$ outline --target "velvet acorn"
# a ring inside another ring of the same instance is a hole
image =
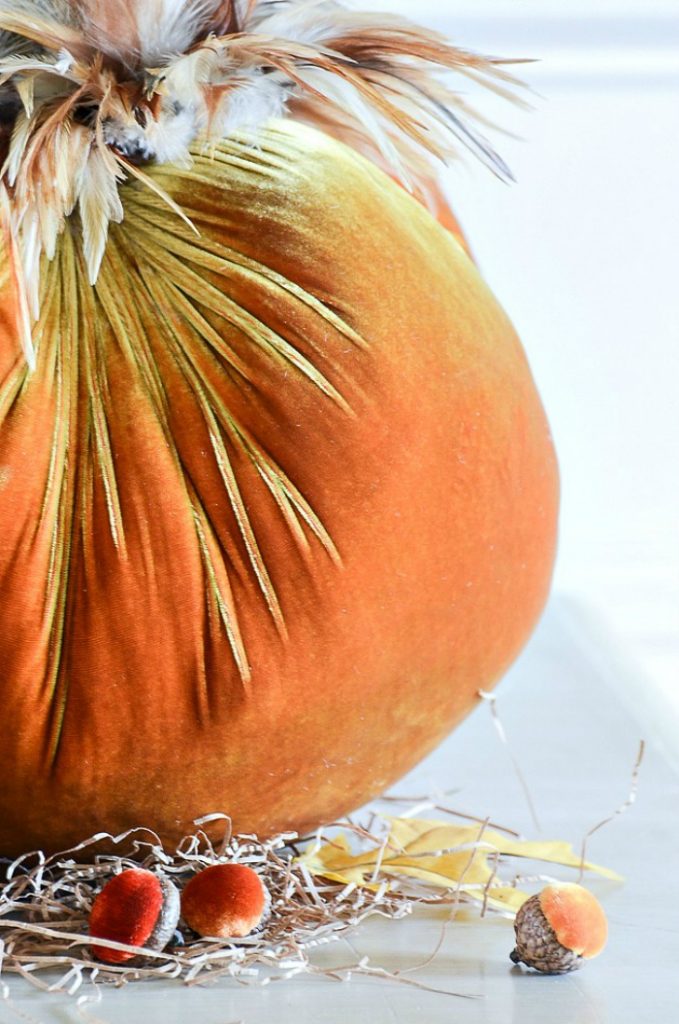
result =
[[[558,974],[570,972],[581,967],[584,961],[598,955],[606,944],[608,929],[606,916],[600,904],[590,891],[575,883],[556,883],[547,886],[538,894],[528,899],[521,907],[515,919],[516,947],[509,956],[515,964],[523,963],[542,973]]]
[[[104,939],[155,951],[162,951],[173,937],[179,920],[180,904],[179,892],[169,880],[160,878],[150,871],[135,868],[126,870],[112,878],[104,887],[94,901],[90,915],[89,928],[90,936],[94,939]],[[101,961],[111,964],[122,964],[134,959],[137,954],[104,946],[93,942],[91,947],[94,955]]]
[[[205,869],[191,879],[182,892],[181,903],[181,912],[184,922],[200,936],[226,938],[238,938],[246,936],[259,926],[268,913],[270,905],[270,896],[259,876],[252,868],[241,864],[217,864]]]

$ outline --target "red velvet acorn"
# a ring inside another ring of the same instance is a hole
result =
[[[585,960],[597,956],[606,944],[608,927],[604,910],[591,892],[576,883],[556,883],[547,886],[538,894],[528,899],[520,908],[515,920],[516,946],[509,958],[516,964],[523,963],[542,973],[562,974],[578,969]]]
[[[256,872],[246,865],[232,863],[215,865],[207,868],[192,878],[182,893],[181,902],[182,916],[187,925],[201,936],[228,938],[239,938],[250,934],[260,923],[268,911],[270,902],[269,894]]]
[[[143,869],[129,869],[114,877],[107,883],[95,899],[90,915],[89,930],[92,938],[105,939],[156,951],[163,950],[174,934],[179,919],[180,901],[179,892],[171,882]],[[92,943],[92,950],[95,956],[106,963],[117,964],[125,963],[135,957],[134,953],[105,947]]]

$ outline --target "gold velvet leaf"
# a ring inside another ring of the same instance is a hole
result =
[[[409,818],[385,818],[389,831],[381,844],[354,854],[348,834],[342,833],[310,848],[299,858],[310,872],[336,882],[376,888],[387,879],[393,889],[410,881],[435,889],[452,889],[462,895],[499,910],[516,911],[529,896],[514,884],[514,879],[502,878],[499,868],[506,857],[516,858],[593,871],[608,879],[620,881],[621,877],[611,870],[589,862],[583,862],[566,841],[541,840],[535,841],[517,840],[493,830],[471,826],[456,826],[441,821]]]

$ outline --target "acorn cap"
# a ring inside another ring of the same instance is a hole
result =
[[[608,927],[605,913],[596,898],[585,888],[575,883],[558,883],[546,886],[541,893],[530,898],[522,905],[515,919],[516,947],[509,956],[514,963],[523,963],[543,973],[566,973],[582,966],[583,961],[599,954],[606,944]]]
[[[129,869],[111,879],[97,896],[91,910],[89,928],[91,937],[110,940],[157,951],[163,950],[173,936],[179,919],[180,901],[179,892],[171,882],[143,869]],[[125,963],[135,957],[134,953],[110,948],[92,943],[92,950],[95,956],[102,961],[113,964]]]
[[[234,863],[209,866],[192,878],[183,891],[181,899],[182,916],[187,925],[201,936],[225,938],[235,938],[247,936],[259,925],[268,912],[270,901],[269,893],[256,872],[248,866]]]

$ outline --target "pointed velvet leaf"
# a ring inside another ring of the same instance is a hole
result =
[[[475,900],[486,902],[497,909],[516,911],[529,895],[503,880],[498,870],[499,858],[521,858],[578,869],[582,866],[609,879],[620,881],[620,876],[610,869],[588,862],[583,864],[569,843],[562,841],[534,841],[516,840],[490,829],[481,829],[477,826],[458,826],[439,821],[411,818],[386,818],[388,832],[383,842],[361,852],[353,852],[347,835],[341,834],[312,847],[301,856],[301,860],[311,872],[341,883],[375,887],[386,878],[396,884],[410,880],[435,889],[453,889]]]

